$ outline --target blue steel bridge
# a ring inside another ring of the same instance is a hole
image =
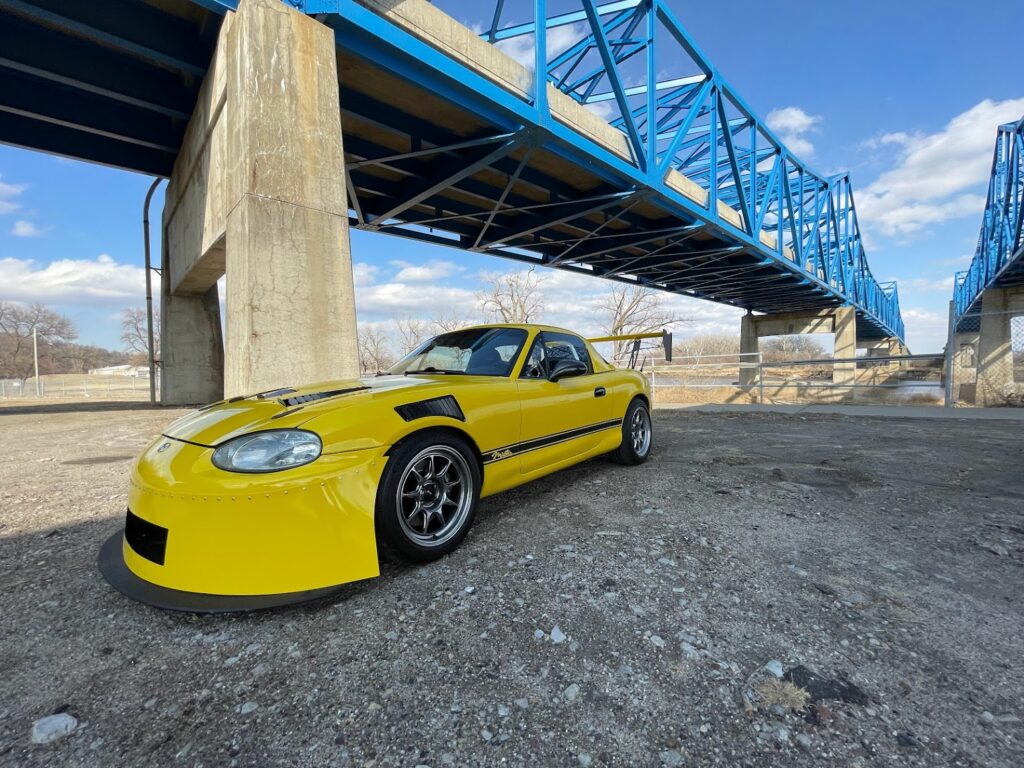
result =
[[[765,313],[854,307],[859,338],[905,337],[896,285],[876,281],[868,265],[848,175],[821,176],[798,159],[732,89],[687,33],[667,0],[575,0],[489,1],[487,22],[473,32],[422,0],[282,0],[333,29],[337,45],[350,216],[353,226],[655,288]],[[170,175],[224,15],[238,0],[0,0],[0,141],[155,175]],[[1020,243],[1019,193],[1016,244]]]
[[[957,332],[978,330],[982,294],[989,288],[1006,288],[1024,285],[1024,116],[1016,122],[1003,125],[998,128],[985,209],[975,254],[968,270],[957,273],[954,288],[954,313]]]

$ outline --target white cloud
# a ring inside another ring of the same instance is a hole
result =
[[[429,319],[457,310],[467,315],[476,316],[480,311],[475,292],[469,289],[431,284],[415,283],[388,282],[356,287],[356,304],[360,316],[369,319],[383,319],[406,316]]]
[[[900,147],[897,165],[856,194],[858,217],[868,236],[874,231],[886,236],[911,237],[932,225],[967,216],[981,216],[985,201],[982,188],[990,174],[992,152],[997,125],[1019,118],[1024,109],[1024,98],[997,102],[985,100],[951,119],[940,131],[930,134],[891,133],[883,135],[879,140],[889,137],[889,144]]]
[[[144,268],[118,263],[108,255],[103,254],[92,260],[61,259],[40,267],[32,259],[0,258],[0,283],[3,287],[4,298],[23,301],[58,302],[65,304],[96,304],[111,300],[138,300],[144,295]]]
[[[419,265],[397,260],[390,263],[399,269],[394,278],[395,282],[406,283],[404,282],[422,283],[442,279],[464,271],[464,268],[451,261],[441,260],[432,260]]]
[[[901,292],[906,292],[910,291],[919,292],[939,292],[947,295],[952,293],[954,281],[954,277],[951,275],[941,278],[894,278],[897,282]]]
[[[358,287],[372,284],[378,271],[378,267],[364,262],[354,262],[352,266],[354,285]]]
[[[32,222],[25,220],[17,220],[11,230],[11,234],[18,237],[36,237],[42,235],[44,231],[40,229]]]
[[[860,147],[866,149],[877,149],[888,146],[897,145],[904,146],[908,144],[913,140],[913,136],[905,132],[894,132],[892,133],[883,133],[861,142]]]
[[[453,315],[475,322],[484,322],[485,318],[477,294],[484,286],[485,273],[479,273],[468,287],[457,287],[435,282],[402,282],[397,279],[385,283],[356,285],[356,301],[361,324],[393,330],[392,318],[413,318],[429,321]],[[601,301],[618,284],[598,277],[551,269],[541,269],[539,273],[543,280],[539,290],[544,296],[544,309],[538,321],[574,330],[585,335],[600,335],[603,331],[604,312]],[[664,307],[685,321],[677,325],[673,331],[681,338],[699,334],[721,334],[738,335],[741,311],[735,308],[665,292]]]
[[[11,184],[3,181],[2,175],[0,175],[0,214],[9,214],[21,208],[21,206],[15,199],[26,189],[25,185]]]
[[[822,117],[809,114],[800,108],[792,106],[774,109],[767,114],[766,123],[779,137],[793,153],[799,157],[811,157],[814,153],[814,146],[806,135],[815,131],[818,124],[822,121]]]
[[[908,344],[913,352],[926,354],[941,351],[946,343],[948,318],[945,314],[918,307],[901,307],[901,314],[906,324]]]
[[[569,48],[583,37],[589,28],[586,24],[575,24],[557,27],[547,31],[546,46],[548,60]],[[535,62],[535,46],[533,34],[500,41],[495,44],[498,49],[515,60],[527,69],[533,70]],[[482,28],[476,28],[476,32],[481,33]]]

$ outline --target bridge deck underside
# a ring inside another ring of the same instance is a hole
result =
[[[169,177],[211,56],[222,16],[194,4],[180,0],[99,0],[95,2],[69,2],[65,0],[0,0],[0,142],[156,175]]]
[[[420,83],[396,77],[373,63],[340,51],[338,57],[343,127],[354,226],[626,282],[648,284],[668,291],[768,313],[823,309],[842,305],[842,299],[809,282],[803,274],[753,249],[740,246],[726,232],[686,214],[652,190],[632,192],[631,183],[570,157],[573,149],[541,134],[494,159],[495,148],[520,127],[513,122],[489,121],[437,96],[428,80]],[[864,338],[887,336],[871,319],[858,314],[858,335]]]

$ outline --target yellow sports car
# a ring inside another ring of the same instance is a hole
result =
[[[649,386],[643,373],[612,366],[582,337],[558,328],[534,325],[488,325],[445,333],[421,345],[384,374],[361,380],[338,381],[232,398],[194,411],[170,425],[142,454],[132,470],[125,528],[105,543],[100,554],[100,570],[114,587],[137,600],[163,607],[191,611],[242,610],[286,604],[319,596],[342,584],[379,575],[378,545],[409,561],[429,561],[454,550],[467,535],[480,499],[607,452],[624,465],[644,462],[652,448]]]

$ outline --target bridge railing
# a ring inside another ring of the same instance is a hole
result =
[[[977,311],[976,303],[982,292],[996,281],[1008,266],[1024,257],[1024,116],[1019,121],[1000,126],[997,134],[984,214],[974,257],[968,270],[957,273],[954,286],[954,310],[958,326],[964,316]]]

